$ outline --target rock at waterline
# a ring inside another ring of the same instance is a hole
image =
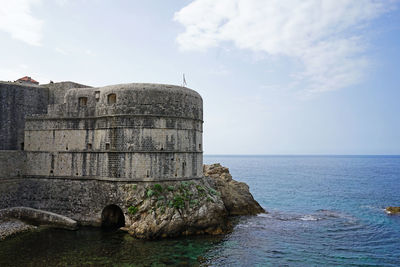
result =
[[[197,180],[177,182],[162,182],[155,184],[139,184],[133,189],[127,186],[127,190],[133,190],[128,194],[132,196],[132,205],[129,216],[129,226],[123,228],[136,238],[151,239],[184,235],[203,234],[221,234],[231,231],[231,226],[228,219],[228,215],[253,215],[266,212],[254,199],[249,191],[249,187],[244,183],[235,181],[229,173],[229,169],[217,164],[211,165],[204,165],[204,178]]]
[[[203,172],[205,177],[209,179],[210,183],[213,183],[216,190],[220,193],[226,209],[230,215],[254,215],[266,212],[253,197],[249,190],[249,187],[246,183],[235,181],[230,174],[228,168],[221,166],[221,164],[217,163],[215,164],[207,165],[203,165]]]
[[[396,207],[388,206],[390,207],[386,207],[385,212],[386,210],[386,213],[391,215],[394,214],[400,214],[400,207]]]
[[[231,227],[227,217],[229,217],[220,195],[205,178],[196,180],[177,182],[163,182],[157,183],[139,184],[135,187],[126,187],[132,197],[132,208],[129,209],[128,220],[130,224],[126,229],[132,235],[137,238],[146,239],[151,239],[199,234],[221,234],[229,231]]]

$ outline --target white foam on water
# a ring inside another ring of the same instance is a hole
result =
[[[304,215],[304,216],[299,218],[299,220],[306,221],[315,221],[319,220],[319,219],[311,215]]]

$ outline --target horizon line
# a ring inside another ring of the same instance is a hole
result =
[[[203,154],[203,156],[400,156],[400,154]]]

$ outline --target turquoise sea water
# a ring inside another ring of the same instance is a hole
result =
[[[77,265],[110,266],[164,266],[169,265],[192,266],[198,265],[221,266],[400,266],[400,216],[389,216],[384,213],[384,207],[392,205],[400,206],[400,156],[205,156],[204,163],[212,163],[219,162],[229,168],[234,178],[247,183],[255,198],[269,213],[256,216],[247,216],[234,218],[234,229],[231,234],[216,237],[206,236],[153,241],[136,240],[123,233],[105,233],[97,229],[84,229],[77,231],[48,230],[23,234],[0,243],[0,266],[70,266]]]

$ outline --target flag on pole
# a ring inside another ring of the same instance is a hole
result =
[[[186,87],[187,83],[186,84],[185,74],[183,74],[183,87]]]

